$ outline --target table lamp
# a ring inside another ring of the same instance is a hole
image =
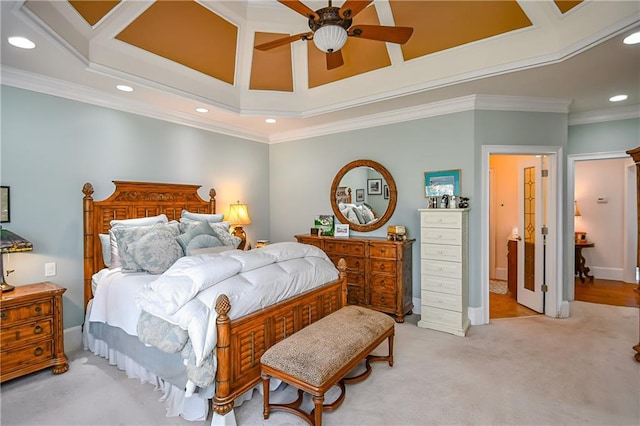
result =
[[[5,280],[5,274],[3,262],[3,255],[6,253],[10,253],[32,251],[33,247],[32,243],[24,238],[8,230],[4,229],[0,226],[0,271],[2,274],[2,281],[0,285],[1,291],[5,292],[13,290],[15,287],[9,284]]]
[[[251,220],[248,213],[248,208],[246,204],[242,204],[241,205],[239,201],[235,204],[231,204],[229,208],[229,213],[227,217],[227,221],[234,227],[233,233],[232,234],[237,237],[241,238],[241,242],[237,248],[243,250],[246,245],[246,233],[241,226],[251,224]]]

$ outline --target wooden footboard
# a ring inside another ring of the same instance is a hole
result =
[[[233,321],[227,315],[231,307],[229,300],[224,294],[217,299],[215,309],[218,315],[216,321],[217,337],[216,358],[217,356],[216,391],[213,401],[213,410],[220,415],[225,415],[233,408],[235,399],[261,382],[260,369],[260,358],[267,349],[288,336],[346,305],[346,261],[342,258],[338,264],[339,278],[320,287]]]

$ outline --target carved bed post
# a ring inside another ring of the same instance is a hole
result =
[[[632,157],[635,163],[636,167],[637,198],[638,232],[638,241],[637,239],[638,246],[636,256],[637,254],[636,271],[636,281],[638,281],[640,264],[640,147],[625,152]],[[637,352],[634,357],[636,361],[640,362],[640,340],[639,343],[632,348]],[[640,300],[640,283],[637,282],[638,285],[635,290],[638,294],[639,302]],[[640,334],[640,318],[639,320],[639,336]]]
[[[209,199],[210,207],[210,212],[212,213],[216,213],[216,197],[217,193],[216,193],[215,189],[211,188],[209,192],[210,200]]]
[[[231,321],[227,314],[231,307],[229,299],[226,295],[222,294],[216,300],[215,310],[218,315],[216,319],[217,339],[216,351],[217,367],[215,382],[215,395],[213,399],[213,408],[214,412],[220,415],[224,415],[228,413],[232,410],[234,405],[233,400],[229,401],[229,397],[231,392],[231,374],[230,325]]]
[[[93,223],[93,200],[92,195],[94,191],[92,184],[87,182],[83,186],[82,191],[84,195],[83,200],[83,223],[84,245],[84,308],[86,309],[92,293],[91,286],[91,281],[94,268],[94,253],[93,249],[94,245],[94,235],[92,227]]]
[[[346,269],[347,271],[347,264],[345,259],[341,258],[338,263],[339,277],[342,281],[341,288],[341,307],[347,306],[347,274]]]

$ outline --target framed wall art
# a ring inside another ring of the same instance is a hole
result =
[[[425,197],[448,195],[460,195],[460,176],[461,172],[459,168],[453,170],[449,170],[429,172],[424,172],[425,192]]]
[[[367,190],[368,195],[381,195],[382,193],[382,179],[367,179],[367,184],[368,192]]]
[[[364,189],[356,189],[356,202],[364,202]]]
[[[389,199],[389,189],[388,185],[384,185],[383,193],[384,199]]]
[[[10,222],[10,186],[0,186],[0,223]]]

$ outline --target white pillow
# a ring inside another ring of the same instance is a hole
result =
[[[222,222],[224,214],[211,214],[193,213],[186,210],[182,210],[181,218],[184,218],[194,220],[210,222]]]
[[[99,234],[99,238],[101,243],[102,251],[102,256],[104,265],[109,269],[111,262],[111,251],[110,236],[107,232],[107,234]]]
[[[159,222],[168,223],[168,219],[165,214],[161,214],[156,216],[139,218],[118,220],[110,220],[110,226],[113,227],[124,226],[128,227],[135,226],[148,226],[153,225]]]

